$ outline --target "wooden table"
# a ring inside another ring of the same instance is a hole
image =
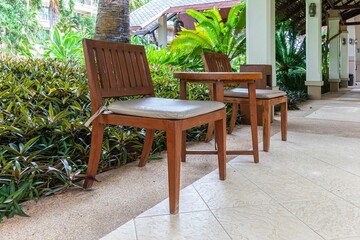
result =
[[[262,73],[258,72],[175,72],[173,76],[176,78],[180,79],[180,99],[186,99],[186,85],[188,82],[203,83],[213,84],[213,100],[216,101],[223,102],[224,98],[224,85],[230,84],[243,83],[247,83],[249,93],[250,123],[251,127],[252,143],[252,150],[227,150],[227,155],[253,155],[255,164],[259,162],[258,137],[257,128],[256,91],[255,80],[262,79]],[[217,151],[186,151],[187,154],[217,154]],[[185,150],[182,157],[183,161],[185,161]]]

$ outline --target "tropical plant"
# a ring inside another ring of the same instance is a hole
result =
[[[278,23],[275,39],[276,41],[276,68],[277,84],[281,90],[287,91],[288,97],[288,105],[289,109],[298,109],[297,104],[306,100],[308,96],[306,92],[307,90],[305,83],[306,79],[306,59],[305,38],[300,36],[300,33],[292,21]]]
[[[158,65],[158,66],[165,65],[171,65],[184,70],[188,70],[201,71],[203,70],[203,66],[201,58],[190,59],[187,55],[177,54],[173,51],[172,52],[165,48],[162,48],[153,43],[149,43],[144,37],[136,36],[132,36],[131,40],[132,44],[144,45],[149,63],[153,65],[153,66]]]
[[[53,35],[48,37],[47,41],[44,45],[45,55],[43,56],[47,57],[56,58],[64,60],[70,59],[77,60],[81,63],[85,62],[84,61],[84,57],[82,47],[82,40],[84,36],[78,33],[73,30],[69,30],[65,32],[60,32],[60,30],[56,27],[53,32]]]
[[[199,12],[195,10],[187,10],[186,13],[198,21],[195,24],[195,30],[189,30],[184,28],[179,32],[177,37],[170,43],[170,50],[182,55],[188,55],[192,58],[196,56],[200,56],[202,50],[206,51],[223,53],[228,55],[231,60],[236,57],[245,52],[245,33],[246,19],[245,2],[231,8],[228,16],[228,20],[224,23],[217,7],[213,9],[202,12]]]
[[[130,43],[130,29],[129,6],[129,0],[116,0],[112,1],[104,0],[99,0],[98,7],[98,11],[96,25],[96,29],[94,39],[100,40],[104,40],[117,42]]]
[[[289,70],[296,70],[301,69],[305,70],[306,51],[305,46],[305,39],[302,37],[300,37],[300,33],[297,29],[295,24],[291,21],[286,21],[288,22],[283,22],[279,23],[277,28],[276,35],[276,66],[278,71],[289,72]]]
[[[130,0],[129,3],[130,12],[132,12],[140,7],[141,7],[151,1],[152,0]]]
[[[74,13],[68,16],[62,16],[60,17],[60,21],[56,26],[61,32],[65,33],[72,30],[84,36],[89,38],[94,36],[95,30],[95,28],[96,18],[93,16],[81,14],[74,14]]]
[[[36,18],[36,10],[38,6],[39,1],[30,1],[29,9],[25,0],[16,0],[12,1],[4,0],[0,0],[0,46],[2,53],[6,53],[12,55],[17,55],[19,51],[28,48],[32,48],[34,42],[38,39],[39,35],[39,26],[38,22]]]

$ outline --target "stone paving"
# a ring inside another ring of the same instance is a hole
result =
[[[147,240],[158,239],[229,239],[272,240],[276,239],[307,240],[317,239],[336,240],[360,240],[360,134],[355,137],[346,137],[305,132],[295,132],[290,129],[287,142],[281,142],[279,133],[272,137],[270,153],[260,152],[260,164],[253,164],[251,156],[239,156],[227,163],[227,181],[219,181],[217,169],[184,189],[180,192],[180,214],[173,216],[168,214],[168,198],[141,214],[101,239],[109,239]],[[358,133],[360,128],[360,90],[353,89],[309,114],[306,118],[324,121],[333,121],[358,123]]]

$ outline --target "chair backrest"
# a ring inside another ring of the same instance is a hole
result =
[[[205,69],[205,71],[210,72],[232,72],[232,69],[230,64],[230,60],[226,54],[217,53],[203,52],[202,53],[202,58]]]
[[[232,72],[231,63],[230,65],[230,60],[226,54],[218,53],[206,52],[202,52],[202,59],[204,66],[206,72]],[[235,87],[238,84],[225,84],[225,86]],[[212,85],[209,85],[210,94],[214,90],[212,89]]]
[[[230,60],[226,54],[216,53],[203,52],[202,55],[203,62],[205,67],[205,71],[212,72],[232,72],[231,63],[230,65]],[[240,65],[240,72],[262,72],[263,76],[262,80],[255,81],[256,87],[258,89],[272,89],[272,65],[254,64]],[[241,83],[240,86],[244,88],[247,87],[247,83]]]
[[[97,108],[101,106],[103,98],[122,97],[140,95],[147,95],[154,96],[154,91],[152,81],[144,47],[139,45],[135,45],[94,40],[87,39],[83,39],[83,46],[85,57],[86,68],[88,76],[92,105]]]
[[[264,77],[260,80],[254,82],[256,82],[256,88],[259,89],[272,89],[272,65],[266,64],[247,64],[243,65],[240,65],[240,72],[261,72],[263,76]]]

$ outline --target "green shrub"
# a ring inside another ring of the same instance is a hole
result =
[[[76,186],[76,182],[84,177],[90,146],[91,130],[82,124],[91,116],[89,93],[85,69],[75,61],[64,61],[52,59],[14,59],[2,57],[0,62],[0,221],[4,216],[11,217],[16,213],[25,216],[19,205],[23,201],[44,196]],[[99,168],[100,172],[113,168],[137,159],[141,152],[145,134],[145,130],[128,127],[106,127],[102,154]],[[158,97],[171,98],[179,98],[179,81],[172,78],[172,72],[182,70],[175,67],[150,63],[155,90]],[[208,87],[203,85],[188,85],[189,99],[208,99]],[[165,136],[163,132],[157,132],[153,147],[153,153],[159,152],[165,149]],[[194,129],[188,133],[188,140],[202,139],[205,132],[205,126]]]
[[[277,71],[277,84],[280,88],[293,91],[306,91],[306,87],[305,83],[306,79],[306,71],[301,69],[297,70],[289,70],[289,72],[279,71]]]
[[[306,72],[303,70],[300,69],[296,70],[289,70],[289,72],[279,71],[277,73],[277,84],[281,90],[286,91],[288,96],[288,108],[292,110],[294,110],[299,109],[297,105],[302,102],[306,101],[308,99],[307,88],[305,84],[306,76]]]

